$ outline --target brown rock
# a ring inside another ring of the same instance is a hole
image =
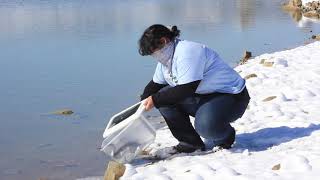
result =
[[[313,34],[312,39],[316,40],[320,40],[320,35],[314,35]]]
[[[280,170],[281,166],[282,165],[278,164],[274,166],[273,165],[272,170]]]
[[[247,59],[248,59],[252,57],[252,52],[248,51],[245,51],[244,53],[244,57],[242,58]]]
[[[242,65],[246,63],[247,63],[248,59],[252,57],[252,52],[248,51],[245,51],[244,54],[243,58],[240,60],[240,65]]]
[[[260,64],[265,64],[263,63],[267,60],[265,59],[261,59],[260,62]]]
[[[52,113],[52,114],[59,115],[70,115],[74,113],[71,109],[61,109],[63,110],[59,110]]]
[[[269,97],[268,97],[262,100],[264,102],[270,101],[276,98],[278,96],[271,96]]]
[[[308,2],[308,4],[307,2],[305,6],[310,7],[312,6],[312,2]]]
[[[248,79],[252,78],[257,77],[257,75],[253,73],[254,74],[250,74],[244,77],[244,79],[248,80]]]
[[[265,62],[264,61],[263,66],[268,67],[272,67],[274,63],[275,62]]]
[[[304,13],[303,12],[303,16],[311,18],[320,18],[320,14],[315,11],[309,11]]]
[[[141,155],[150,155],[150,150],[142,150],[140,154]]]
[[[119,180],[120,177],[123,176],[123,175],[125,171],[125,166],[122,164],[114,161],[110,161],[107,168],[104,176],[104,180]]]

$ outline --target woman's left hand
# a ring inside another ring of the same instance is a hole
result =
[[[145,100],[144,105],[145,107],[146,112],[147,111],[151,110],[154,106],[154,104],[151,96],[150,96],[146,99]]]

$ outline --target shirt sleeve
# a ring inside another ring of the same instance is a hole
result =
[[[160,63],[158,63],[153,77],[153,82],[157,83],[158,84],[167,84],[167,82],[165,80],[162,70],[162,64]]]
[[[158,92],[161,89],[167,85],[159,84],[152,81],[154,80],[151,80],[146,86],[142,95],[140,97],[142,102],[143,99],[145,99],[151,95]]]
[[[200,82],[201,81],[194,81],[196,82],[191,82],[186,84],[180,85],[176,85],[178,86],[168,88],[162,91],[162,90],[152,95],[153,103],[154,101],[154,106],[157,108],[164,107],[169,105],[173,105],[181,101],[186,98],[191,96],[194,95],[197,88]]]
[[[180,59],[177,65],[178,83],[179,85],[184,84],[204,79],[203,78],[205,66],[205,60],[202,58],[199,58],[195,59]]]

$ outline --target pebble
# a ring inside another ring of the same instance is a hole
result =
[[[253,73],[254,74],[252,74],[247,75],[243,78],[247,80],[251,78],[257,77],[257,75]]]
[[[276,98],[278,96],[270,96],[262,100],[263,102],[267,102],[272,100]]]
[[[275,165],[272,167],[272,170],[279,170],[281,167],[281,165],[279,164]]]

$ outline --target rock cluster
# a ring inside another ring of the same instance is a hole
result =
[[[301,14],[306,17],[320,19],[320,1],[318,0],[316,0],[312,2],[307,3],[304,5],[303,5],[301,0],[288,0],[290,1],[286,3],[282,6],[284,10],[288,11],[292,11],[299,12],[299,14]]]
[[[308,3],[304,6],[302,6],[302,12],[305,17],[318,18],[319,20],[320,16],[320,1],[313,1]]]

